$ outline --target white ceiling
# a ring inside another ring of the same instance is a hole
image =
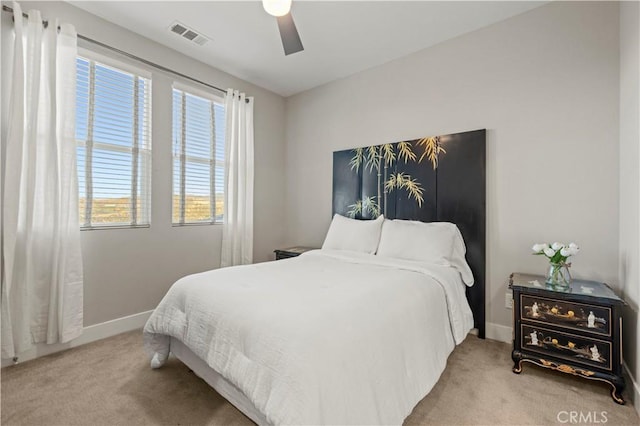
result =
[[[384,63],[529,10],[546,2],[504,1],[310,1],[294,0],[292,14],[306,50],[289,56],[284,55],[275,18],[267,14],[259,1],[123,1],[70,1],[76,6],[224,71],[284,96],[291,95]],[[169,31],[168,28],[176,19],[214,40],[203,46],[196,45]]]

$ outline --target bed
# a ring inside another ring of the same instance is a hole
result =
[[[446,155],[424,177],[418,173],[419,167],[396,161],[386,173],[407,176],[434,192],[427,211],[399,189],[377,197],[377,216],[364,201],[380,190],[367,184],[372,180],[363,165],[355,171],[351,161],[358,153],[357,149],[334,153],[334,212],[351,218],[335,215],[322,248],[291,259],[214,270],[182,278],[174,284],[144,327],[144,340],[154,368],[159,368],[172,353],[257,424],[400,424],[432,388],[444,370],[448,356],[474,326],[484,338],[484,130],[440,137],[435,141]],[[351,177],[358,181],[354,184],[344,172],[347,155]],[[399,160],[403,145],[391,144]],[[451,248],[442,249],[444,242],[451,240]],[[417,152],[420,140],[410,142]],[[469,185],[455,190],[456,182]]]

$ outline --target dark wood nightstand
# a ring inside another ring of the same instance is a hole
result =
[[[298,256],[303,253],[308,251],[317,249],[318,248],[310,247],[297,246],[283,249],[278,249],[274,251],[277,260],[285,259]]]
[[[513,372],[519,374],[522,370],[522,363],[527,362],[544,367],[588,379],[602,381],[610,384],[612,388],[611,395],[616,403],[625,404],[622,395],[625,383],[622,373],[622,307],[625,303],[604,283],[574,279],[569,288],[564,291],[547,287],[543,276],[514,273],[510,276],[509,288],[513,290],[514,337],[512,356],[514,363]]]

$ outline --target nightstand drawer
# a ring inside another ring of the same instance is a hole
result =
[[[567,329],[578,330],[604,336],[611,336],[611,308],[601,306],[586,304],[570,301],[560,300],[530,295],[521,294],[520,313],[520,319],[541,324],[549,324]]]
[[[563,332],[557,330],[525,324],[521,324],[521,346],[522,350],[530,351],[567,360],[571,362],[607,370],[612,370],[612,359],[613,355],[611,342],[586,337]]]

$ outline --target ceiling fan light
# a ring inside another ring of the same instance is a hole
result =
[[[289,13],[291,6],[292,0],[262,0],[263,6],[266,12],[271,15],[278,17],[283,16]]]

